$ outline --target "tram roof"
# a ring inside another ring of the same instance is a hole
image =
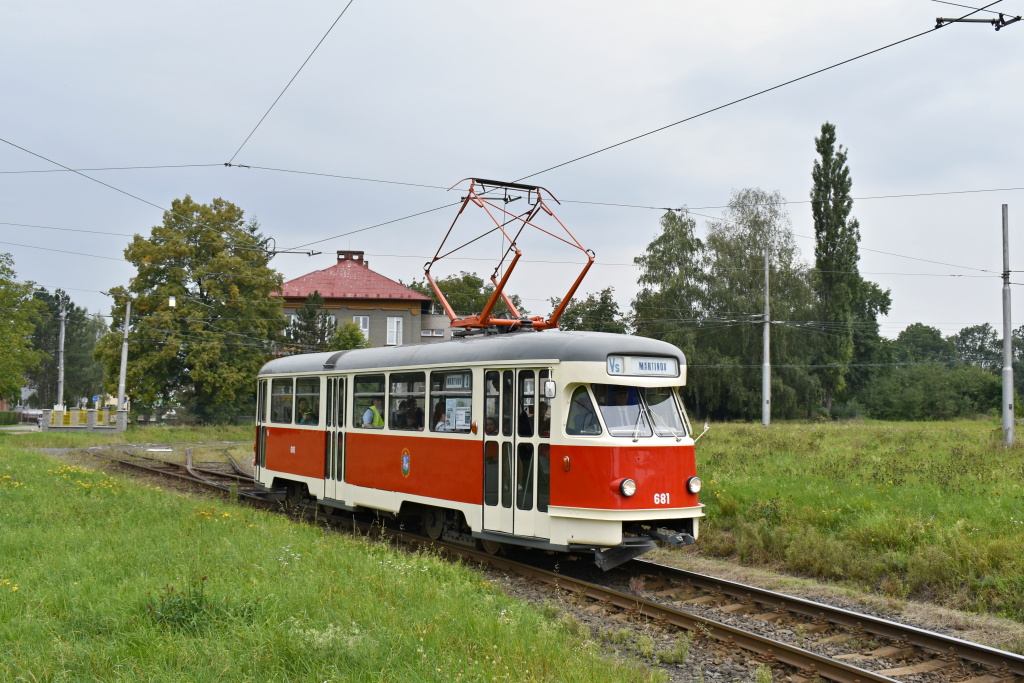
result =
[[[526,331],[493,335],[479,335],[442,342],[296,355],[271,360],[263,366],[259,375],[278,374],[292,374],[330,370],[341,371],[401,367],[540,360],[547,361],[606,362],[608,355],[633,355],[677,358],[681,369],[686,363],[683,353],[671,343],[644,337],[596,332],[548,330],[540,332]]]

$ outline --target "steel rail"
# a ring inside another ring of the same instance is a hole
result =
[[[776,661],[839,683],[866,683],[870,681],[892,683],[896,680],[843,662],[722,623],[641,598],[616,591],[591,583],[481,552],[455,546],[450,549],[462,556],[490,566],[519,574],[590,598],[600,603],[613,605],[632,614],[648,617],[660,623],[667,623],[754,653],[763,661]]]
[[[997,669],[1005,668],[1018,676],[1024,676],[1024,656],[877,617],[858,613],[824,604],[664,565],[645,560],[634,559],[631,563],[650,572],[670,575],[704,589],[719,590],[723,593],[741,599],[749,599],[772,608],[780,609],[814,618],[822,617],[833,623],[854,628],[860,627],[866,632],[887,637],[932,651],[945,654],[952,650],[959,658]]]

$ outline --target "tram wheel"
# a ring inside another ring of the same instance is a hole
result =
[[[503,544],[497,541],[481,539],[479,542],[481,549],[489,555],[497,555],[503,551]]]
[[[289,510],[297,509],[303,498],[302,485],[296,482],[289,482],[287,485],[284,501],[284,507]]]
[[[444,511],[435,507],[428,507],[423,510],[422,523],[424,532],[431,540],[439,540],[443,531]]]

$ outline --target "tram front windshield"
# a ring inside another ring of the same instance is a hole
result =
[[[625,385],[603,384],[593,384],[591,387],[599,410],[610,436],[649,437],[653,433],[659,436],[684,436],[686,432],[685,423],[678,406],[673,396],[673,388],[669,387],[648,388]]]

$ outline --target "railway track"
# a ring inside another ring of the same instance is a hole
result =
[[[194,447],[186,447],[184,463],[157,455],[174,451],[168,448],[147,448],[143,446],[125,446],[123,447],[96,447],[87,449],[90,454],[96,457],[112,461],[129,468],[194,483],[204,487],[225,492],[234,493],[238,497],[252,502],[271,503],[272,499],[262,493],[256,486],[252,476],[245,471],[225,449],[218,449],[227,462],[198,464],[193,461]]]
[[[823,679],[842,683],[895,682],[962,683],[1024,683],[1024,656],[969,642],[954,637],[804,599],[641,560],[634,560],[607,574],[596,575],[589,567],[575,575],[460,545],[436,541],[399,529],[387,528],[388,537],[412,547],[430,547],[455,557],[543,583],[572,594],[577,601],[590,603],[589,608],[630,620],[642,620],[667,630],[681,629],[726,648],[743,650],[771,668],[784,668],[793,683]],[[258,491],[250,475],[223,448],[225,463],[193,463],[193,448],[186,448],[184,463],[157,456],[159,452],[135,446],[112,449],[88,449],[92,454],[141,471],[186,480],[208,488],[231,493],[248,502],[281,508],[280,502]],[[339,527],[355,529],[368,536],[386,532],[379,520],[361,520],[352,515],[324,515],[314,502],[298,506],[296,513]]]

